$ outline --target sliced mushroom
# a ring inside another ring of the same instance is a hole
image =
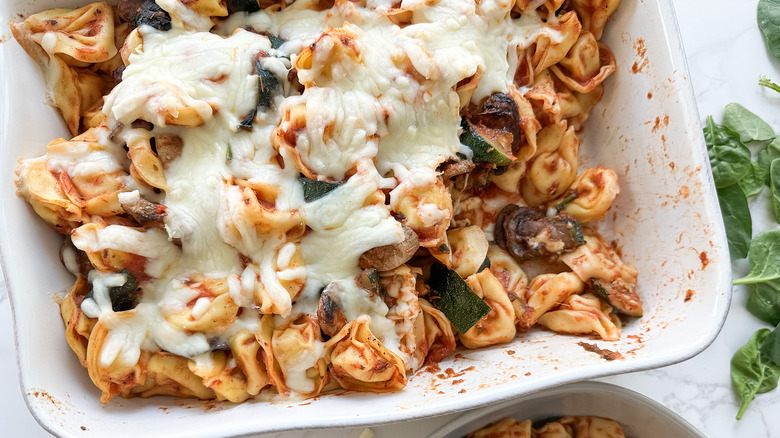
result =
[[[152,0],[120,0],[117,5],[118,15],[124,20],[132,23],[134,27],[144,25],[148,25],[158,30],[166,31],[171,29],[171,19],[170,15]]]
[[[402,226],[404,233],[404,240],[396,244],[382,246],[370,249],[361,255],[359,261],[359,267],[366,269],[372,268],[381,271],[388,271],[394,269],[410,260],[420,246],[419,237],[410,227]]]
[[[169,164],[181,155],[183,148],[183,142],[181,138],[175,135],[167,134],[160,134],[153,137],[154,142],[153,145],[158,157],[163,164],[166,169],[169,165]]]
[[[472,161],[461,159],[455,159],[444,162],[440,165],[438,170],[442,172],[442,178],[446,180],[460,175],[469,173],[475,169],[476,165]]]
[[[565,214],[547,217],[535,209],[512,204],[505,207],[499,214],[495,223],[494,237],[497,244],[520,260],[527,260],[570,251],[585,243],[580,224],[573,218]]]
[[[348,322],[341,308],[341,302],[340,295],[342,291],[339,283],[334,282],[326,286],[321,293],[317,311],[319,325],[323,333],[331,337],[336,335]]]
[[[159,220],[166,216],[166,209],[165,205],[154,203],[140,197],[131,201],[129,201],[120,197],[119,202],[124,211],[132,216],[137,221],[142,224]]]

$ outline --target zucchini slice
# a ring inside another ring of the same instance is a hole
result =
[[[483,262],[480,266],[477,271],[477,273],[481,272],[485,269],[489,269],[491,263],[488,257],[485,257],[484,261]]]
[[[506,166],[512,163],[516,159],[511,150],[513,138],[511,134],[503,131],[496,130],[492,130],[483,126],[469,123],[467,120],[463,119],[462,124],[464,131],[460,138],[460,142],[470,148],[473,154],[472,161],[493,163],[499,166]]]
[[[437,263],[431,266],[429,285],[431,289],[430,302],[445,315],[460,333],[465,333],[470,329],[481,319],[490,313],[491,309],[487,303],[475,293],[470,287],[455,271],[448,269],[442,263]]]
[[[338,182],[330,182],[314,180],[305,177],[302,174],[299,179],[303,186],[303,193],[305,202],[310,202],[323,197],[343,184]]]
[[[499,166],[507,166],[517,158],[513,155],[521,141],[520,118],[517,106],[513,98],[505,93],[498,92],[491,95],[482,103],[481,108],[478,112],[471,111],[462,121],[464,132],[460,138],[460,142],[472,149],[474,162],[486,162],[493,163]]]
[[[591,285],[595,293],[610,304],[616,311],[630,316],[641,317],[643,313],[641,300],[634,287],[626,284],[619,279],[615,281],[611,282],[601,279],[591,278]]]

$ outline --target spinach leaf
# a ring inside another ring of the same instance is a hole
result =
[[[780,58],[780,0],[759,0],[757,8],[757,18],[758,26],[762,33],[769,51],[775,58]]]
[[[746,197],[752,197],[758,195],[762,190],[769,177],[769,167],[757,162],[752,162],[749,170],[738,183]]]
[[[752,141],[768,141],[773,139],[775,135],[774,131],[771,126],[755,114],[739,104],[735,103],[730,103],[724,108],[723,121],[724,126],[739,134],[741,143],[746,143]]]
[[[776,387],[780,373],[780,367],[762,355],[761,350],[765,340],[770,333],[770,329],[761,329],[754,333],[750,340],[734,354],[731,360],[731,377],[733,385],[741,399],[741,405],[736,417],[739,421],[743,415],[748,406],[757,394],[768,392]]]
[[[752,162],[749,148],[740,142],[739,135],[724,126],[715,124],[711,116],[708,116],[706,125],[704,129],[704,134],[715,184],[717,188],[727,187],[736,183],[748,172]]]
[[[769,169],[772,161],[780,157],[780,139],[775,138],[765,147],[758,152],[757,163]],[[770,186],[770,180],[768,171],[765,182],[766,186]]]
[[[305,202],[311,202],[323,197],[343,184],[343,182],[332,182],[313,180],[302,175],[298,178],[303,187],[303,193]]]
[[[717,189],[718,198],[726,232],[730,255],[732,259],[741,259],[747,257],[749,248],[751,243],[752,227],[752,221],[746,196],[742,189],[736,184],[723,188]]]
[[[767,77],[763,75],[762,75],[759,80],[758,84],[761,86],[771,89],[779,93],[780,93],[780,85],[777,84],[772,81]]]
[[[760,351],[764,358],[771,360],[775,365],[780,367],[780,329],[775,328],[765,339],[762,346]]]
[[[747,276],[733,281],[734,284],[751,284],[769,281],[780,278],[780,229],[774,229],[760,233],[753,238],[750,245],[749,254],[750,254],[749,261],[750,271]]]
[[[770,180],[770,186],[772,197],[772,206],[776,221],[780,222],[780,158],[778,158],[773,160],[770,166],[770,172],[769,176]]]
[[[746,307],[748,311],[758,318],[773,325],[780,324],[780,281],[774,280],[766,282],[753,284],[749,285],[750,293],[747,300]]]

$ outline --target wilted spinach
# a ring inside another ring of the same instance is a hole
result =
[[[724,126],[715,124],[711,116],[709,116],[704,130],[704,135],[716,188],[723,188],[737,183],[743,175],[747,173],[752,163],[750,151],[745,145],[741,143],[739,134]]]
[[[732,259],[741,259],[747,257],[750,245],[752,232],[752,221],[746,196],[742,189],[737,185],[733,185],[723,188],[717,189],[718,198],[726,232],[730,254]]]
[[[724,126],[739,134],[740,140],[743,143],[754,141],[764,142],[772,140],[775,136],[774,130],[762,119],[741,105],[736,103],[730,103],[725,107],[722,121]]]
[[[767,338],[771,333],[769,329],[760,329],[752,336],[748,342],[735,353],[731,360],[731,378],[734,386],[741,399],[741,405],[736,417],[739,421],[756,394],[766,393],[776,387],[780,373],[780,367],[762,353],[762,348]]]
[[[757,8],[757,22],[765,41],[768,50],[775,58],[780,58],[780,0],[759,0]]]

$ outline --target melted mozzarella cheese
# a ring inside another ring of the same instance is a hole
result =
[[[133,129],[118,129],[140,118],[155,123],[154,133],[178,134],[184,145],[181,155],[164,170],[168,189],[161,201],[166,207],[165,230],[140,231],[116,225],[73,235],[74,246],[91,252],[111,247],[147,257],[146,272],[154,278],[143,284],[143,299],[130,316],[119,317],[112,309],[108,289],[125,283],[123,274],[90,274],[95,295],[81,305],[86,315],[99,318],[112,329],[100,362],[133,364],[142,349],[162,349],[203,362],[209,361],[209,336],[225,341],[241,330],[257,331],[260,318],[252,293],[261,285],[279,309],[279,325],[303,313],[315,313],[322,288],[337,282],[342,309],[348,321],[369,314],[371,331],[384,345],[399,354],[400,339],[410,328],[387,319],[388,307],[382,300],[357,286],[358,259],[367,249],[402,242],[404,232],[385,205],[367,201],[381,189],[390,190],[392,205],[400,194],[434,182],[438,164],[468,150],[459,142],[461,101],[455,90],[459,83],[477,73],[482,76],[471,100],[476,103],[511,84],[521,50],[544,33],[554,42],[562,38],[534,13],[510,20],[511,0],[484,0],[480,2],[405,0],[402,5],[413,12],[413,22],[400,28],[383,14],[397,3],[390,0],[372,0],[364,7],[346,1],[327,11],[310,10],[317,0],[300,0],[277,12],[235,13],[210,33],[211,23],[174,0],[157,0],[173,17],[174,29],[165,33],[142,27],[143,49],[131,55],[121,83],[108,95],[104,107],[111,128],[125,141],[135,134]],[[309,86],[298,96],[287,83],[284,96],[276,96],[270,108],[258,111],[251,130],[236,127],[256,105],[258,78],[253,69],[259,54],[262,67],[283,80],[302,49],[309,47],[329,28],[343,27],[359,57],[331,56],[338,51],[333,41],[320,39],[310,69],[298,71],[298,79]],[[298,244],[287,242],[283,234],[259,237],[248,218],[239,217],[243,198],[233,179],[277,187],[275,209],[299,211],[310,230]],[[163,316],[190,307],[193,317],[207,312],[210,303],[187,281],[195,272],[207,278],[225,278],[231,299],[243,309],[237,320],[219,334],[190,333],[170,324]],[[270,141],[280,122],[283,108],[305,105],[306,125],[297,134],[295,147],[305,165],[322,177],[346,182],[319,200],[304,202],[295,159],[285,150],[279,158]],[[319,341],[314,348],[287,363],[286,384],[295,391],[307,392],[314,388],[306,373],[325,352]],[[73,171],[80,174],[116,168],[118,146],[103,132],[100,140],[109,152],[90,152]],[[178,108],[193,109],[204,122],[194,127],[166,126],[166,114]],[[305,280],[304,290],[294,303],[280,282],[284,280]],[[126,202],[151,193],[132,181],[125,186],[136,192],[121,195]],[[430,205],[419,213],[424,220],[436,224],[443,212]],[[273,50],[263,31],[287,39],[281,47]],[[52,156],[54,167],[68,166],[74,158]],[[306,265],[294,266],[292,261],[299,246]],[[225,232],[228,222],[235,225],[238,235]]]

